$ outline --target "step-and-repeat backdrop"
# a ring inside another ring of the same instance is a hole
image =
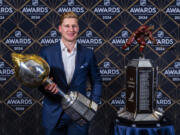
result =
[[[109,135],[111,131],[113,122],[116,115],[117,110],[124,107],[126,103],[125,99],[126,95],[125,80],[125,67],[129,59],[138,58],[138,46],[133,44],[125,50],[121,49],[122,45],[126,42],[129,36],[142,24],[150,25],[154,25],[153,35],[156,39],[159,45],[153,45],[149,40],[145,52],[146,58],[152,59],[154,63],[159,69],[159,82],[156,97],[156,103],[158,108],[164,110],[167,117],[171,120],[174,125],[177,135],[180,134],[180,128],[177,127],[180,125],[180,0],[0,0],[0,135],[42,135],[41,118],[41,114],[43,95],[35,88],[29,88],[21,85],[15,78],[10,54],[14,52],[26,54],[31,53],[38,54],[39,50],[44,46],[50,46],[59,41],[60,37],[58,30],[59,19],[61,14],[68,11],[73,11],[79,15],[80,19],[80,30],[78,42],[84,46],[93,49],[96,55],[100,72],[103,82],[103,87],[102,100],[99,111],[92,122],[90,128],[91,135]],[[90,92],[90,86],[87,90],[87,96]]]

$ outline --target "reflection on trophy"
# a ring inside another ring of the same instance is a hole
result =
[[[127,119],[128,120],[136,122],[147,121],[145,122],[152,121],[157,121],[161,119],[163,114],[163,112],[155,109],[155,91],[157,87],[158,75],[158,69],[154,67],[151,60],[149,59],[145,59],[142,53],[143,50],[146,44],[146,40],[149,38],[151,40],[156,44],[156,40],[152,37],[152,33],[151,31],[153,27],[150,27],[143,25],[136,30],[128,40],[126,44],[123,47],[123,49],[127,48],[136,39],[140,47],[140,52],[142,57],[138,59],[133,59],[128,62],[126,70],[126,108],[118,111],[118,117]]]
[[[46,85],[52,83],[52,80],[48,78],[48,77],[50,70],[48,63],[45,60],[38,56],[34,55],[26,55],[14,53],[12,53],[12,60],[14,64],[14,66],[15,74],[18,80],[23,84],[28,86],[37,87],[41,85]],[[91,121],[95,114],[97,110],[98,106],[96,103],[90,100],[83,95],[76,91],[71,91],[67,94],[66,94],[61,90],[59,88],[58,96],[59,94],[62,98],[62,102],[61,100],[62,107],[67,114],[74,120],[81,125],[89,121]]]

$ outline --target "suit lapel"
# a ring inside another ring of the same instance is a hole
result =
[[[58,68],[62,70],[62,71],[60,75],[59,74],[60,78],[62,78],[62,80],[63,80],[65,85],[67,86],[67,82],[64,69],[64,64],[63,63],[61,49],[60,44],[58,44],[55,49],[57,50],[55,50],[56,54],[55,52],[55,57],[57,61],[56,60],[57,66]]]
[[[83,59],[82,60],[83,56],[82,58],[82,52],[83,54],[81,46],[78,44],[77,45],[77,52],[75,64],[75,70],[73,76],[73,77],[70,84],[72,84],[73,80],[74,81],[76,74],[77,74],[80,67],[81,62]]]

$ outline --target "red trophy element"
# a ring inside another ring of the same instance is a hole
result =
[[[154,26],[150,26],[142,25],[134,32],[133,33],[129,38],[127,42],[122,46],[122,49],[126,49],[127,47],[131,45],[131,44],[135,39],[138,43],[139,45],[139,49],[141,53],[142,52],[146,44],[146,42],[149,38],[153,43],[153,44],[157,44],[156,40],[155,39],[152,35],[152,31],[154,28]]]

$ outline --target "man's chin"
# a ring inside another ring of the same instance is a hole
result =
[[[70,42],[74,42],[78,39],[76,38],[72,37],[74,38],[63,38],[65,41]]]
[[[70,39],[71,38],[67,39],[68,42],[72,42],[76,41],[76,38],[72,38]]]

